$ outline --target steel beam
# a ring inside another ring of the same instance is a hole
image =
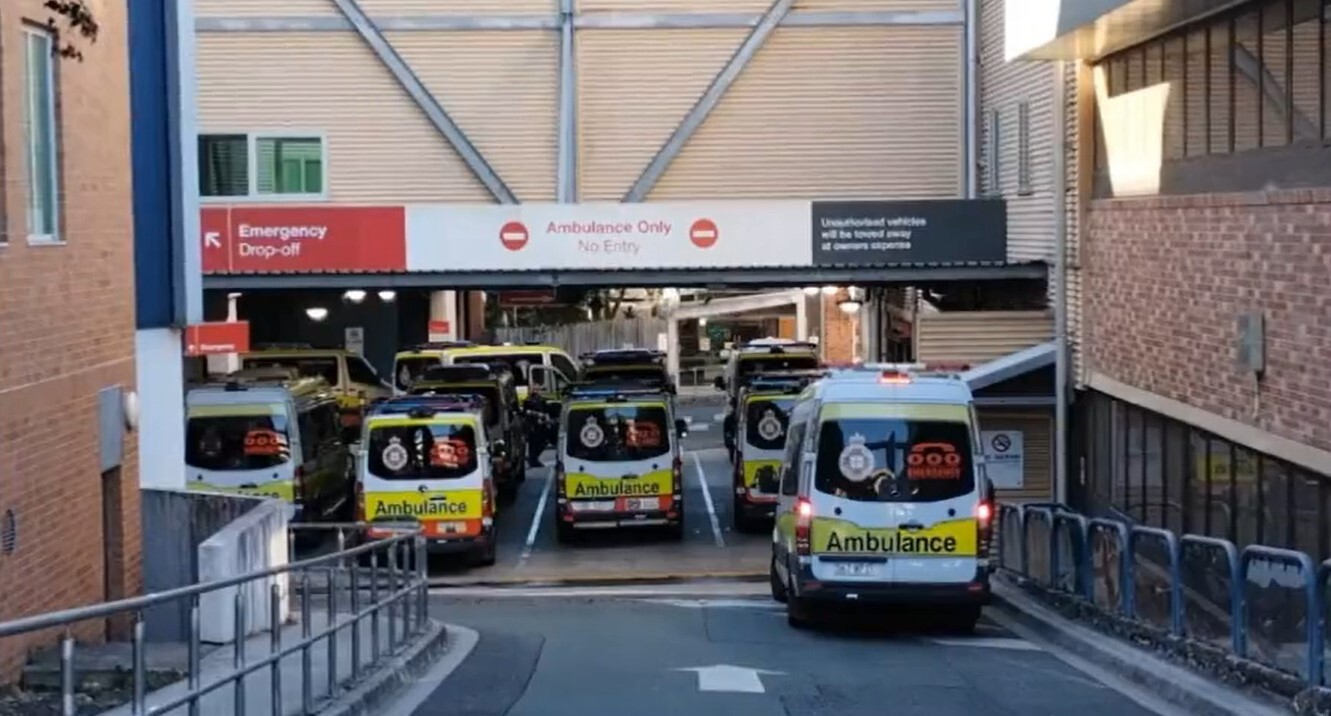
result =
[[[410,272],[383,274],[271,274],[206,275],[203,288],[211,290],[318,289],[462,289],[505,290],[567,286],[590,287],[621,286],[628,282],[640,287],[683,287],[712,285],[766,287],[801,287],[809,285],[916,285],[947,282],[1027,279],[1046,280],[1048,267],[1043,262],[1011,265],[860,267],[718,268],[643,269],[628,271],[592,270]]]
[[[1296,139],[1318,139],[1320,127],[1295,107],[1290,105],[1284,89],[1284,83],[1280,82],[1263,61],[1247,48],[1237,44],[1234,48],[1235,66],[1243,76],[1255,87],[1261,87],[1264,95],[1264,101],[1272,104],[1283,121],[1292,112]]]
[[[710,85],[660,149],[652,158],[642,173],[623,197],[622,202],[642,202],[656,183],[735,81],[789,12],[794,0],[774,0],[762,19],[746,37],[732,57],[715,77]]]
[[[363,11],[355,0],[332,0],[338,9],[436,128],[455,149],[468,167],[499,203],[508,204],[519,203],[517,198],[497,173],[397,52],[373,21]]]
[[[560,0],[560,73],[558,125],[557,200],[562,203],[573,203],[577,201],[576,69],[574,19],[575,8],[573,0]]]
[[[588,12],[574,16],[574,29],[678,29],[701,28],[754,28],[763,20],[762,13],[707,12],[695,13],[607,12]],[[439,14],[435,15],[382,15],[374,18],[375,25],[383,31],[467,31],[560,30],[562,25],[559,18],[549,15],[515,15],[483,16]],[[935,11],[810,11],[792,10],[782,23],[789,27],[918,26],[959,25],[966,20],[962,10]],[[202,33],[253,32],[338,32],[354,30],[353,25],[343,17],[331,16],[244,17],[213,16],[198,18],[194,27]]]
[[[750,312],[759,310],[779,308],[788,306],[792,307],[804,300],[803,290],[799,289],[743,296],[714,299],[702,305],[687,305],[678,307],[671,313],[671,317],[678,320],[687,320]]]

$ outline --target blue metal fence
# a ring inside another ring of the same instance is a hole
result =
[[[1255,544],[1241,548],[1226,540],[1137,525],[1125,520],[1081,515],[1060,506],[1002,504],[999,513],[999,565],[1046,588],[1073,596],[1123,618],[1148,624],[1175,636],[1216,643],[1237,657],[1298,676],[1310,686],[1325,685],[1327,585],[1331,575],[1331,560],[1318,564],[1307,553]]]

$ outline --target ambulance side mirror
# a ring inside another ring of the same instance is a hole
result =
[[[675,426],[676,432],[679,437],[684,437],[688,435],[688,423],[682,419],[675,419]]]
[[[714,387],[718,390],[722,391],[726,390],[726,382],[724,376],[717,376],[713,382]]]
[[[491,443],[490,450],[492,456],[501,459],[506,459],[509,453],[507,444],[502,440],[496,440]]]

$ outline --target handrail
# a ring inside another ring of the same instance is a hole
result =
[[[1000,559],[1000,568],[1040,582],[1046,575],[1030,574],[1030,524],[1032,515],[1050,522],[1048,589],[1068,594],[1096,608],[1094,579],[1107,570],[1120,584],[1123,592],[1112,608],[1129,620],[1138,620],[1135,595],[1138,546],[1143,539],[1158,540],[1165,552],[1170,608],[1168,632],[1175,638],[1187,638],[1185,593],[1193,593],[1185,583],[1185,550],[1202,549],[1219,556],[1229,586],[1224,612],[1229,622],[1229,649],[1236,659],[1253,661],[1248,649],[1250,603],[1244,592],[1251,585],[1252,563],[1262,560],[1298,567],[1306,577],[1300,587],[1305,614],[1302,626],[1306,633],[1294,643],[1305,650],[1301,677],[1308,686],[1321,686],[1326,673],[1324,647],[1328,641],[1326,631],[1331,625],[1324,615],[1328,605],[1324,590],[1331,581],[1331,558],[1319,564],[1304,551],[1254,544],[1239,548],[1229,540],[1208,536],[1178,533],[1164,528],[1133,524],[1130,520],[1105,517],[1089,517],[1059,505],[999,503],[1000,524],[1008,524],[1015,519],[1021,550],[1020,565],[1013,565],[1010,559]],[[1061,536],[1064,529],[1076,536],[1073,546],[1076,573],[1072,585],[1060,579],[1062,562]],[[1096,532],[1113,533],[1119,559],[1106,563],[1095,559],[1091,545]],[[1290,671],[1288,664],[1263,663],[1266,667]]]
[[[236,713],[244,713],[244,677],[267,668],[270,672],[273,704],[284,704],[281,666],[284,658],[299,653],[301,714],[314,713],[313,645],[325,641],[327,682],[321,697],[334,697],[347,681],[339,667],[339,639],[350,631],[350,680],[356,683],[365,668],[376,668],[426,631],[429,610],[426,542],[418,523],[379,523],[289,525],[289,539],[299,530],[336,531],[338,551],[237,576],[118,601],[81,607],[0,623],[0,638],[55,627],[66,626],[60,645],[61,716],[76,715],[73,624],[124,613],[133,614],[131,653],[132,696],[129,703],[133,716],[157,716],[188,705],[191,716],[199,715],[201,698],[232,684]],[[184,692],[147,708],[146,611],[155,606],[182,599],[189,600],[188,665]],[[231,641],[234,660],[231,669],[204,684],[201,671],[202,657],[203,595],[235,587]],[[283,636],[289,584],[272,578],[299,572],[300,638],[286,643]],[[269,579],[267,593],[267,625],[253,631],[247,626],[252,598],[242,586]],[[328,574],[325,625],[316,632],[313,627],[310,579],[312,569]],[[346,532],[370,529],[390,535],[346,549]],[[252,661],[246,658],[248,642],[267,631],[270,642],[268,653]],[[370,662],[363,660],[362,624],[369,619]],[[369,575],[347,564],[368,555]],[[350,608],[338,604],[339,592],[349,592]],[[387,626],[387,645],[380,637]],[[368,587],[368,605],[363,601]]]
[[[249,583],[260,579],[331,564],[382,549],[386,545],[413,540],[420,531],[418,527],[414,532],[397,535],[377,543],[371,542],[343,551],[277,566],[229,578],[176,588],[140,596],[26,617],[0,623],[0,638],[92,619],[103,618],[130,611],[139,611],[161,604]],[[375,529],[384,529],[383,525],[374,525]],[[361,523],[360,528],[369,526]]]

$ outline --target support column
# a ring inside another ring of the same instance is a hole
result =
[[[430,294],[430,305],[428,335],[429,341],[447,341],[456,340],[459,334],[458,295],[457,291],[435,291]]]
[[[679,320],[672,317],[667,320],[667,367],[669,375],[676,385],[679,385],[680,363],[679,340]]]
[[[795,302],[796,321],[795,340],[803,342],[808,340],[809,331],[807,309],[807,298],[801,294]]]

